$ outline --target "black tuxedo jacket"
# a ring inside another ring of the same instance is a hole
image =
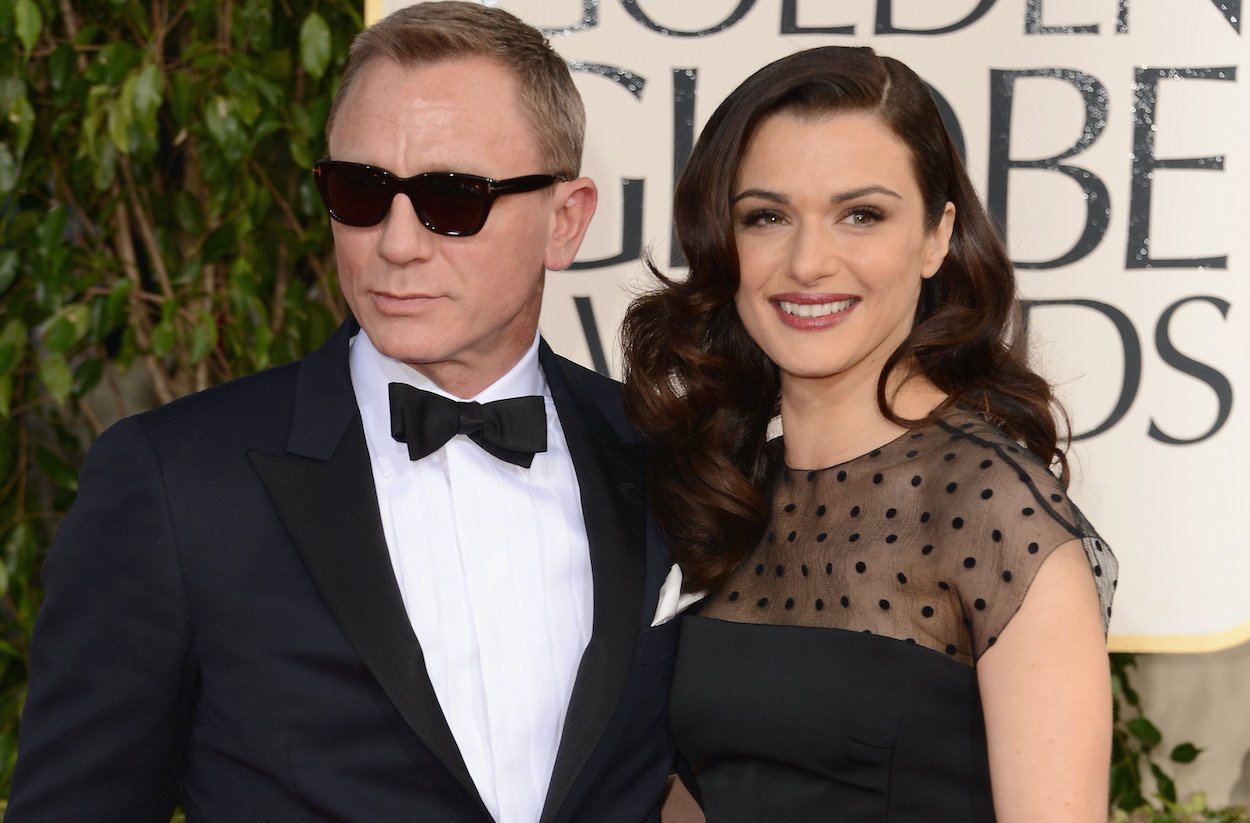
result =
[[[347,367],[351,320],[313,354],[299,362],[238,380],[119,423],[98,439],[83,468],[79,493],[44,566],[46,597],[34,633],[29,696],[24,710],[8,823],[99,821],[166,823],[180,795],[190,823],[308,821],[489,821],[428,680],[421,650],[402,605],[383,536],[366,445]],[[670,559],[643,506],[641,445],[624,418],[615,383],[556,356],[542,343],[540,356],[578,476],[593,573],[593,632],[578,671],[541,822],[653,821],[672,756],[664,719],[678,620],[650,628]]]

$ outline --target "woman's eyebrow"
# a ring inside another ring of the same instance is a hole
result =
[[[901,195],[888,187],[878,184],[870,184],[831,195],[830,202],[839,203],[873,194],[878,194],[902,200]],[[783,205],[789,204],[789,198],[783,194],[771,190],[758,188],[751,188],[743,191],[733,197],[731,201],[731,205],[735,204],[744,198],[755,198]]]

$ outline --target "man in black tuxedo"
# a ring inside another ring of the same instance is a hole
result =
[[[84,465],[79,494],[45,566],[46,599],[34,633],[31,681],[7,821],[166,822],[180,798],[190,821],[454,821],[538,823],[653,820],[672,755],[663,722],[677,627],[656,614],[671,560],[644,514],[640,444],[624,418],[615,384],[553,354],[536,334],[545,271],[571,264],[596,205],[595,185],[579,174],[584,114],[566,67],[536,31],[504,12],[470,3],[429,3],[400,11],[358,36],[327,127],[329,157],[315,172],[332,219],[341,285],[353,316],[311,356],[123,420],[100,437]]]

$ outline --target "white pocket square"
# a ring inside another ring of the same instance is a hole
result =
[[[660,590],[657,610],[651,626],[656,627],[669,621],[686,609],[703,598],[708,592],[682,593],[682,575],[678,564],[673,564]]]

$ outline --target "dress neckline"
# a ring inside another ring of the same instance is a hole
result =
[[[784,461],[784,434],[778,438],[778,446],[783,457],[783,465],[786,471],[797,473],[818,473],[847,467],[866,458],[877,458],[901,442],[912,439],[918,439],[917,435],[923,436],[924,432],[932,428],[933,423],[917,429],[909,429],[870,450],[837,463],[826,466],[813,468],[799,468],[791,466]]]

